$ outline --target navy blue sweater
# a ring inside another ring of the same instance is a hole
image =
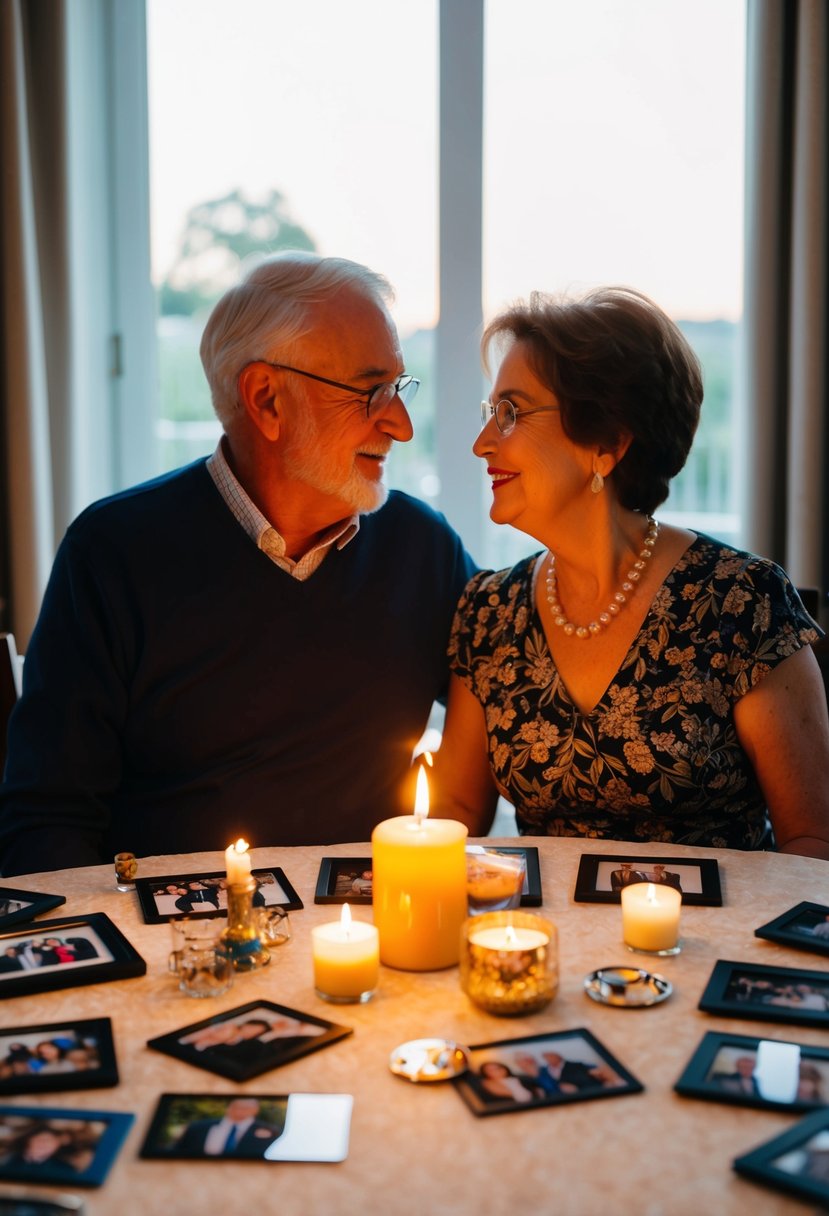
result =
[[[124,849],[143,855],[223,848],[240,834],[257,846],[366,840],[379,819],[408,811],[403,792],[413,747],[447,681],[446,647],[453,611],[474,565],[445,519],[409,496],[393,492],[382,510],[362,518],[359,535],[341,551],[333,549],[310,580],[299,582],[275,566],[248,538],[223,501],[202,462],[89,507],[69,528],[58,553],[24,666],[24,691],[10,721],[8,758],[0,808],[0,864],[5,875],[97,863]]]

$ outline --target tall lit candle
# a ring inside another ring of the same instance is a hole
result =
[[[381,962],[389,966],[412,971],[437,970],[457,964],[459,956],[460,930],[467,913],[465,845],[467,834],[466,826],[454,820],[429,819],[428,779],[422,766],[418,774],[414,815],[397,817],[380,823],[372,834],[374,920],[379,932]]]
[[[680,949],[678,942],[681,899],[681,893],[674,888],[662,884],[646,883],[635,883],[622,888],[621,897],[624,942],[630,950],[658,954],[677,954]]]
[[[251,874],[251,861],[249,853],[249,844],[241,838],[226,848],[225,855],[227,879],[229,885],[239,885],[247,882]]]
[[[372,924],[352,920],[349,905],[344,904],[339,922],[331,922],[312,928],[312,946],[315,990],[324,999],[338,1003],[362,1002],[368,1000],[377,987],[379,971],[378,931]]]

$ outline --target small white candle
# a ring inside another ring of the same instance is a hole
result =
[[[339,922],[331,922],[312,928],[312,945],[315,987],[319,995],[332,1001],[347,1002],[366,1000],[377,987],[379,974],[379,939],[376,927],[365,922],[352,920],[349,905],[344,904]]]
[[[646,952],[675,951],[678,943],[681,900],[681,893],[672,887],[650,883],[637,883],[623,887],[621,895],[624,943],[630,948]]]
[[[229,885],[236,885],[245,883],[251,876],[251,862],[248,843],[241,838],[225,850],[227,880]]]

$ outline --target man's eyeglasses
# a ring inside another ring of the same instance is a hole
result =
[[[506,435],[512,432],[516,424],[518,416],[526,416],[538,412],[560,412],[560,406],[541,406],[528,409],[519,409],[510,399],[504,398],[493,404],[485,400],[481,402],[481,422],[482,428],[486,426],[490,419],[494,417],[496,425],[501,433]]]
[[[393,382],[380,383],[367,389],[360,388],[332,380],[313,373],[285,365],[269,362],[270,366],[302,376],[348,392],[356,396],[366,397],[366,417],[370,418],[383,410],[398,396],[405,407],[413,401],[421,381],[410,374],[402,374]]]

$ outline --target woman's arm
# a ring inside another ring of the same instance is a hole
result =
[[[446,717],[442,743],[435,757],[433,786],[435,805],[439,813],[466,823],[471,836],[485,836],[492,825],[498,795],[492,779],[487,750],[487,739],[483,707],[457,675],[450,677]]]
[[[829,716],[825,689],[814,653],[807,645],[782,662],[735,704],[734,717],[739,740],[751,762],[767,803],[778,846],[781,851],[829,859]]]

